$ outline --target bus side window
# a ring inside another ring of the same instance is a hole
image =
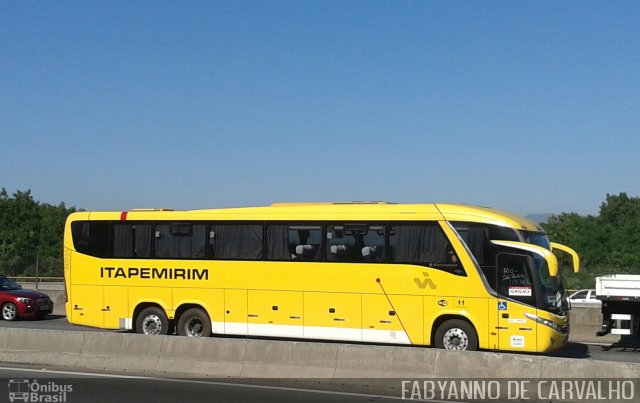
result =
[[[492,289],[497,292],[496,279],[497,275],[496,268],[496,256],[499,251],[498,247],[491,243],[492,240],[518,241],[519,239],[516,232],[512,229],[492,225],[461,222],[452,222],[454,227],[467,246],[469,250],[479,265],[487,281]]]
[[[207,256],[212,259],[231,260],[262,260],[263,256],[263,224],[220,223],[209,226],[209,243],[207,249]]]
[[[296,225],[288,227],[289,249],[294,260],[313,261],[321,260],[322,227],[319,225],[314,226]]]
[[[356,244],[356,239],[352,234],[348,234],[345,232],[344,225],[327,225],[326,242],[326,251],[327,261],[355,261],[354,254]]]
[[[514,229],[493,225],[472,223],[460,222],[452,222],[454,227],[468,247],[478,263],[481,265],[495,265],[495,257],[497,250],[495,246],[491,244],[491,240],[520,241]]]
[[[363,237],[363,241],[364,245],[361,249],[362,260],[369,262],[385,262],[385,225],[370,225],[368,228],[366,233]]]
[[[91,256],[104,258],[109,257],[109,221],[76,221],[71,224],[72,235],[74,246],[77,252]]]
[[[150,224],[134,223],[128,223],[124,224],[118,223],[113,224],[113,257],[120,258],[147,258],[151,257],[152,247],[152,227]]]
[[[346,223],[344,224],[327,225],[326,242],[327,240],[326,253],[327,261],[362,262],[383,262],[385,258],[385,226],[381,224],[355,223]]]
[[[427,263],[432,262],[447,263],[446,243],[446,239],[437,224],[395,224],[391,230],[389,240],[390,248],[393,253],[391,257],[392,262],[397,263]]]
[[[417,264],[449,272],[453,274],[465,276],[466,273],[452,246],[441,227],[436,221],[431,223],[419,223],[393,224],[389,231],[389,253],[390,261],[394,263]]]
[[[267,238],[267,260],[287,261],[288,260],[311,261],[317,261],[321,259],[322,225],[302,224],[271,224],[267,226],[266,234]]]
[[[157,223],[155,230],[155,256],[161,258],[192,259],[203,259],[205,250],[206,234],[204,224],[179,223]]]

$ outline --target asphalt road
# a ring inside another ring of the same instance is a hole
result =
[[[88,402],[102,403],[111,402],[123,403],[134,402],[138,403],[211,402],[245,403],[250,402],[282,403],[291,402],[326,403],[333,402],[395,402],[401,399],[401,392],[394,396],[326,390],[266,383],[252,384],[245,382],[182,379],[142,376],[135,376],[123,373],[91,373],[4,363],[0,363],[0,401],[9,401],[9,392],[35,392],[41,401]],[[59,400],[46,400],[59,395]]]
[[[581,359],[591,359],[607,361],[630,362],[640,362],[640,344],[601,344],[597,343],[589,344],[585,343],[569,342],[564,348],[551,354],[552,356]],[[130,333],[123,331],[98,329],[89,327],[74,325],[68,323],[65,316],[57,315],[51,315],[39,320],[30,320],[10,322],[0,321],[0,327],[9,327],[39,329],[77,331],[115,332]]]
[[[0,320],[0,327],[21,328],[56,330],[77,331],[107,331],[112,332],[109,330],[69,324],[65,316],[61,315],[49,315],[40,319],[11,321],[11,322]]]

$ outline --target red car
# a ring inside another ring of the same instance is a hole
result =
[[[48,295],[35,290],[25,290],[18,284],[6,277],[0,275],[0,314],[4,320],[12,321],[21,318],[32,318],[45,316],[53,312],[53,303]]]

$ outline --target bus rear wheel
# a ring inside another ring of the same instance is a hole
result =
[[[169,330],[169,322],[167,317],[163,310],[157,307],[147,307],[141,311],[136,320],[136,330],[138,333],[150,335],[167,335]]]
[[[451,350],[477,350],[478,346],[478,339],[474,328],[468,322],[457,319],[453,319],[443,322],[437,329],[435,335],[435,345],[437,348]]]
[[[178,320],[177,331],[178,335],[192,337],[208,337],[212,334],[211,322],[206,312],[199,308],[190,308],[181,314]]]

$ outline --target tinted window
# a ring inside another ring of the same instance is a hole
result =
[[[155,230],[155,256],[159,258],[182,258],[203,259],[205,256],[206,232],[206,228],[205,224],[198,224],[174,222],[175,223],[157,223]]]
[[[12,280],[8,278],[4,277],[0,277],[0,290],[8,291],[21,289],[21,286],[20,286]]]
[[[574,299],[586,299],[587,297],[588,291],[581,291],[577,293],[571,298]]]
[[[551,250],[550,243],[548,237],[544,232],[520,231],[526,243],[530,243],[535,245],[540,246],[546,249]]]
[[[512,229],[493,225],[458,222],[454,222],[454,227],[469,249],[471,253],[475,258],[493,290],[495,291],[496,279],[497,274],[496,269],[496,257],[499,250],[498,246],[491,243],[492,240],[520,241],[516,232]]]
[[[321,249],[322,239],[322,226],[311,224],[294,224],[273,224],[267,225],[266,231],[267,243],[267,260],[288,260],[311,261],[319,261],[322,257]]]
[[[113,257],[124,258],[147,258],[151,257],[152,251],[152,225],[139,223],[117,223],[113,225]]]
[[[480,266],[495,265],[495,259],[497,252],[497,247],[490,242],[493,240],[519,241],[516,231],[512,229],[493,225],[456,222],[452,224],[464,241]]]
[[[385,258],[385,226],[372,224],[346,223],[344,224],[332,224],[327,226],[326,241],[326,255],[328,261],[359,262],[383,262]]]
[[[454,274],[462,275],[466,274],[454,250],[442,229],[438,223],[412,223],[410,224],[395,224],[390,227],[389,234],[389,250],[390,260],[395,263],[401,263],[418,264],[435,268],[450,272]]]
[[[109,257],[109,221],[76,221],[71,224],[72,236],[75,249],[80,253],[97,257]]]
[[[533,283],[530,273],[530,263],[531,259],[530,256],[510,254],[498,254],[497,260],[498,274],[498,294],[535,306],[535,299]]]
[[[262,251],[263,245],[263,226],[259,224],[214,224],[209,226],[209,232],[208,257],[214,259],[245,260],[261,260],[263,255]]]

